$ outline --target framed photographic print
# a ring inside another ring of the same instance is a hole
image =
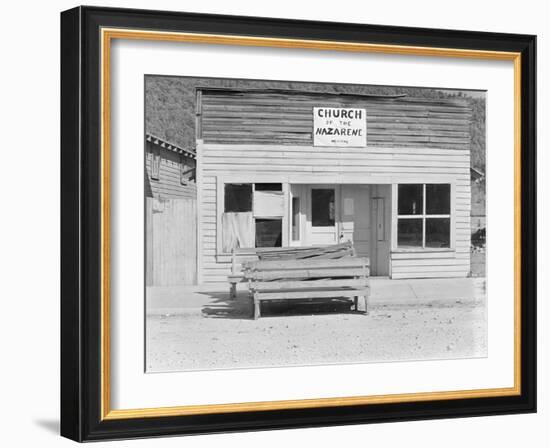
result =
[[[62,323],[61,431],[64,436],[81,441],[536,412],[536,353],[535,36],[88,7],[80,7],[61,13]]]

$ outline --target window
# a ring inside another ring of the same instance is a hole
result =
[[[151,179],[155,180],[159,180],[160,174],[160,163],[161,165],[160,149],[159,147],[155,145],[152,152],[151,169]]]
[[[282,191],[282,184],[280,183],[255,183],[254,186],[255,191]]]
[[[284,200],[281,183],[274,183],[257,184],[249,183],[226,183],[224,187],[223,199],[225,204],[221,218],[221,252],[229,253],[236,248],[265,247],[282,247],[282,220]]]
[[[281,217],[284,213],[284,195],[282,191],[282,184],[278,183],[256,183],[254,185],[253,208],[254,216],[261,218]]]
[[[265,219],[255,218],[255,247],[282,247],[282,219]]]
[[[252,247],[254,243],[254,227],[252,211],[252,184],[226,184],[224,190],[224,211],[221,224],[222,228],[222,249],[226,254],[236,248]]]
[[[312,226],[317,227],[331,227],[335,225],[335,189],[312,189],[311,193],[312,207]]]
[[[255,244],[255,248],[266,247],[282,247],[282,217],[284,206],[284,200],[281,183],[256,183],[254,186],[254,196]]]
[[[423,243],[423,224],[422,219],[415,219],[400,218],[398,221],[398,246],[418,247],[422,247]]]
[[[224,208],[225,212],[252,212],[252,184],[225,184],[225,204]]]
[[[423,184],[407,184],[405,185],[399,185],[398,190],[398,215],[418,215],[423,213]]]
[[[291,223],[292,231],[292,241],[300,241],[300,197],[294,196],[292,199],[292,219]]]
[[[398,189],[398,207],[397,241],[398,247],[425,248],[450,248],[450,225],[451,221],[450,210],[450,184],[399,184]]]
[[[193,182],[195,179],[195,161],[189,158],[182,154],[180,156],[180,183],[183,185],[187,185],[189,182]]]

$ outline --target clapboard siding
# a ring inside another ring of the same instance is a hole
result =
[[[392,278],[455,277],[463,277],[468,275],[470,268],[470,152],[466,149],[451,150],[443,148],[420,147],[416,148],[398,147],[334,148],[293,145],[282,147],[277,144],[259,146],[255,144],[225,144],[200,142],[197,149],[200,153],[201,193],[200,222],[202,236],[200,245],[203,282],[225,282],[230,272],[230,255],[217,254],[217,182],[221,179],[236,179],[252,181],[303,183],[369,183],[430,182],[430,178],[454,184],[454,225],[455,245],[454,250],[442,251],[392,252],[390,256]]]
[[[367,112],[367,145],[381,147],[391,145],[396,147],[439,148],[461,150],[470,150],[470,133],[471,111],[464,100],[436,99],[424,99],[404,97],[377,98],[348,95],[337,95],[276,92],[206,90],[201,90],[200,123],[201,139],[206,143],[232,143],[270,145],[268,144],[312,146],[313,106],[365,108]]]
[[[196,198],[197,194],[196,184],[188,181],[185,185],[181,183],[180,172],[180,159],[181,155],[164,148],[159,148],[160,156],[160,163],[159,176],[158,180],[151,177],[151,170],[154,144],[147,141],[145,156],[146,184],[146,195],[158,198],[170,199],[173,198],[187,198],[191,199]]]

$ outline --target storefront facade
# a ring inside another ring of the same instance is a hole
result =
[[[370,257],[372,275],[403,278],[466,277],[470,270],[470,110],[462,100],[413,98],[405,96],[371,96],[268,90],[199,89],[197,93],[197,148],[198,278],[200,283],[225,281],[230,271],[231,251],[236,247],[304,246],[353,241],[357,255]]]

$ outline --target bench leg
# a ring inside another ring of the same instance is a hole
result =
[[[236,299],[237,295],[237,284],[235,283],[231,283],[230,286],[230,298],[232,299]]]
[[[254,298],[253,305],[254,305],[254,309],[253,314],[254,320],[257,320],[260,316],[260,302],[258,299]]]
[[[364,298],[364,303],[365,309],[364,314],[367,315],[368,315],[368,295],[365,295]]]
[[[359,312],[358,305],[358,296],[355,296],[354,299],[354,305],[356,313],[358,310]]]

